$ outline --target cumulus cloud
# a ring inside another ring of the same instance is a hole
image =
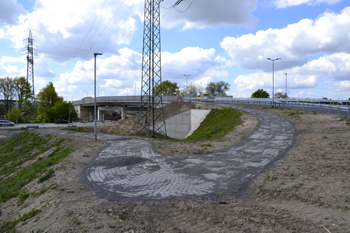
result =
[[[191,74],[188,83],[193,82],[204,86],[209,82],[224,77],[228,76],[228,72],[222,69],[227,65],[227,59],[215,55],[215,49],[203,49],[196,47],[188,47],[175,54],[167,52],[162,52],[162,80],[169,80],[172,82],[177,82],[180,87],[184,85],[186,81],[184,74]],[[113,55],[109,57],[98,57],[97,62],[97,85],[105,95],[119,95],[134,94],[135,83],[138,94],[140,89],[141,69],[141,54],[126,48],[118,50],[118,55]],[[86,61],[78,61],[75,66],[72,72],[61,74],[58,81],[54,83],[59,93],[73,94],[81,97],[93,94],[93,74],[94,68],[93,59]]]
[[[325,13],[315,20],[304,19],[295,24],[291,24],[282,29],[270,29],[263,31],[258,31],[255,35],[251,34],[245,35],[238,37],[226,37],[220,44],[230,56],[235,64],[242,68],[251,69],[261,69],[267,72],[271,67],[271,63],[266,60],[267,57],[274,58],[280,57],[282,60],[275,63],[275,69],[279,70],[302,65],[308,62],[307,56],[318,53],[323,53],[328,54],[340,52],[350,52],[350,7],[346,7],[340,14],[330,13]]]
[[[209,75],[204,72],[213,71],[222,68],[226,67],[228,62],[225,58],[215,55],[215,49],[204,49],[197,47],[188,47],[183,49],[179,52],[173,54],[168,52],[162,52],[162,59],[163,79],[180,80],[184,80],[184,74],[190,74],[192,80],[198,79]],[[216,74],[211,77],[221,76]],[[210,73],[214,75],[214,72]]]
[[[7,24],[11,25],[16,23],[16,19],[19,15],[24,14],[26,14],[26,12],[22,5],[17,2],[17,0],[4,0],[6,1],[1,1],[0,14],[0,25],[3,24]]]
[[[191,0],[188,1],[183,1],[180,5],[176,7],[178,10],[171,10],[162,20],[162,26],[168,28],[172,28],[179,25],[182,25],[182,29],[214,27],[225,25],[241,25],[249,27],[253,27],[258,22],[257,18],[253,16],[252,12],[256,11],[258,0],[246,0],[242,1],[222,0],[218,1],[206,0],[197,1],[193,0],[193,4],[189,7]],[[171,0],[169,1],[164,1],[160,6],[167,7],[172,6],[177,0]],[[178,11],[183,11],[189,8],[183,15]],[[165,12],[168,10],[164,10],[161,12]]]
[[[118,45],[129,42],[136,28],[137,24],[135,17],[138,12],[140,0],[136,1],[125,1],[120,0],[112,1],[107,1],[100,13],[100,10],[104,1],[86,0],[77,0],[73,1],[67,0],[58,1],[44,0],[37,0],[35,4],[34,11],[28,14],[19,16],[17,25],[10,25],[6,26],[2,33],[2,38],[10,39],[13,43],[15,48],[19,49],[25,47],[26,45],[23,39],[28,37],[29,30],[32,30],[33,37],[37,45],[37,52],[42,54],[47,58],[60,62],[64,62],[75,57],[86,59],[90,59],[96,50],[103,53],[112,52]]]
[[[303,5],[301,4],[314,5],[324,3],[329,5],[337,3],[343,1],[341,0],[274,0],[273,3],[276,7],[277,8],[284,8],[294,6]]]
[[[284,91],[285,83],[285,72],[287,74],[288,89],[306,88],[305,89],[317,87],[325,77],[332,79],[339,86],[343,85],[345,86],[349,83],[350,71],[350,54],[344,53],[338,53],[336,54],[326,55],[301,66],[275,72],[275,91],[280,87]],[[272,90],[272,73],[268,72],[258,71],[258,72],[246,75],[240,75],[235,79],[234,83],[237,87],[238,91],[244,96],[249,96],[254,91],[261,88],[268,90],[271,94]]]

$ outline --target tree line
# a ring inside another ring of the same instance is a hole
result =
[[[70,102],[64,101],[64,97],[59,97],[51,81],[44,87],[35,98],[31,90],[31,86],[25,77],[18,77],[14,78],[6,77],[4,78],[0,78],[0,99],[3,100],[3,104],[0,104],[0,118],[4,119],[7,115],[7,119],[16,123],[54,122],[57,119],[68,119],[70,112],[71,119],[76,118],[77,114]]]
[[[165,81],[164,81],[154,89],[155,93],[160,93],[164,95],[175,96],[181,95],[184,96],[190,96],[195,97],[205,92],[213,96],[227,96],[226,92],[229,90],[230,84],[222,81],[216,82],[209,82],[203,91],[203,87],[199,84],[191,83],[187,86],[186,86],[181,89],[179,87],[177,83],[167,80]]]
[[[3,104],[0,105],[0,118],[4,118],[3,116],[9,113],[16,104],[17,108],[24,111],[28,111],[30,109],[31,101],[33,97],[31,90],[31,86],[27,80],[23,77],[18,77],[13,79],[8,77],[0,78],[0,97],[3,101]]]

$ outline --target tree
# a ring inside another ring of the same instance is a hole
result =
[[[12,109],[11,107],[11,111],[10,109],[7,114],[7,118],[8,120],[13,122],[17,124],[18,123],[24,123],[24,118],[23,120],[21,109],[17,107],[13,107]]]
[[[214,96],[227,96],[226,91],[228,91],[230,86],[230,84],[228,83],[222,82],[224,81],[220,81],[216,83],[212,82],[210,82],[205,89],[205,91],[209,94],[210,94]]]
[[[17,93],[18,101],[18,108],[22,110],[24,106],[33,96],[33,94],[31,90],[31,86],[29,82],[23,77],[19,77],[21,78],[15,78],[14,80],[15,88]]]
[[[6,78],[0,78],[0,92],[2,95],[4,99],[5,103],[5,113],[7,113],[11,108],[13,104],[13,101],[16,95],[16,92],[14,80],[8,77],[4,77]]]
[[[53,114],[55,119],[69,119],[69,109],[70,111],[70,117],[71,119],[79,117],[78,116],[78,115],[74,108],[72,107],[70,102],[62,101],[64,100],[58,100],[54,105],[52,109]]]
[[[278,93],[275,93],[274,97],[277,98],[288,98],[288,95],[286,93],[280,92],[276,92]]]
[[[201,91],[201,87],[198,85],[194,83],[189,83],[191,84],[187,86],[187,89],[186,86],[183,87],[180,92],[180,95],[191,96],[197,96]]]
[[[180,92],[179,87],[178,87],[176,82],[173,83],[168,80],[167,80],[158,85],[154,88],[154,92],[157,93],[159,93],[165,95],[176,96],[180,94]]]
[[[258,89],[258,90],[252,93],[251,98],[267,98],[271,97],[268,95],[270,94],[265,91],[262,91],[261,93],[261,89]]]
[[[52,83],[53,82],[49,82],[46,87],[41,90],[37,96],[38,108],[38,115],[37,119],[40,121],[45,121],[53,122],[56,117],[56,114],[53,108],[56,102],[63,101],[63,98],[58,96],[58,95]],[[68,112],[68,107],[67,110]]]

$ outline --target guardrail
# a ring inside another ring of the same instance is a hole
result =
[[[334,114],[346,116],[350,119],[350,100],[339,100],[335,101],[331,100],[316,99],[312,100],[308,99],[278,99],[272,102],[272,99],[250,98],[224,98],[216,97],[212,99],[201,100],[196,98],[191,99],[187,97],[183,99],[186,102],[192,101],[193,102],[200,102],[209,104],[212,103],[234,104],[247,105],[252,105],[268,107],[273,107],[290,108],[294,109],[311,111],[326,112]]]

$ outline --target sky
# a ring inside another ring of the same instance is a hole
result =
[[[273,62],[267,59],[282,58],[274,62],[274,92],[287,92],[289,97],[302,98],[322,98],[346,100],[350,98],[350,0],[184,0],[178,7],[172,8],[176,0],[164,0],[161,4],[162,79],[177,83],[180,88],[184,88],[191,83],[204,87],[210,82],[224,81],[230,84],[230,90],[226,93],[235,97],[250,97],[253,92],[259,89],[272,93]],[[26,77],[27,69],[26,48],[30,29],[35,43],[34,72],[36,94],[50,82],[54,84],[57,92],[67,100],[78,100],[87,96],[93,96],[94,74],[94,53],[104,53],[97,57],[97,96],[115,96],[140,95],[144,0],[0,0],[0,77]]]

